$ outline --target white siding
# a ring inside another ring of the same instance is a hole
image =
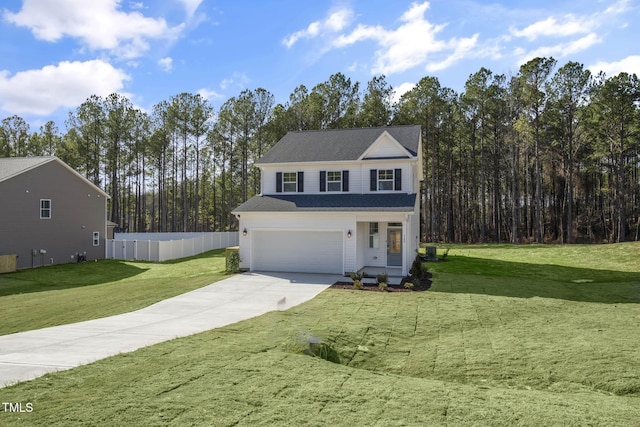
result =
[[[364,158],[371,158],[392,157],[407,156],[408,154],[404,148],[387,133],[383,133],[365,154]]]
[[[304,194],[328,194],[319,190],[319,171],[349,171],[349,193],[362,194],[370,193],[370,169],[402,169],[402,193],[413,193],[417,190],[415,161],[409,160],[379,160],[373,159],[359,162],[337,162],[320,164],[316,163],[293,166],[262,166],[262,188],[263,194],[277,194],[276,187],[276,172],[304,172]],[[284,194],[303,194],[301,193],[280,193]]]

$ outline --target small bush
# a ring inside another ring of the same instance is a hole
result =
[[[366,274],[365,272],[359,273],[354,273],[356,272],[350,274],[350,276],[353,281],[353,284],[354,288],[358,289],[362,289],[364,285],[363,286],[362,280],[365,276]]]
[[[377,282],[378,284],[383,283],[388,283],[388,277],[387,273],[381,273],[383,274],[379,274],[376,276]]]
[[[388,284],[385,282],[379,282],[378,286],[379,290],[384,291],[386,291],[388,288]]]
[[[414,287],[414,283],[410,281],[405,281],[404,286],[407,289],[413,289]]]
[[[421,280],[424,276],[426,272],[426,267],[424,267],[423,263],[420,256],[416,255],[411,267],[410,272],[412,279],[417,279]]]
[[[240,256],[238,250],[233,250],[235,251],[230,251],[227,255],[227,259],[226,272],[229,274],[233,274],[238,273],[240,269],[239,264],[240,266]]]

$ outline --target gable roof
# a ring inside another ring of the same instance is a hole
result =
[[[261,158],[255,164],[284,163],[291,163],[325,161],[358,160],[385,131],[412,155],[417,156],[419,146],[421,128],[417,125],[409,125],[407,126],[395,126],[367,128],[288,132],[278,143]]]
[[[232,213],[253,212],[373,212],[413,212],[417,194],[328,194],[323,196],[298,194],[299,195],[258,195],[251,198],[235,209]]]
[[[98,192],[105,197],[109,197],[109,195],[100,188],[87,179],[57,157],[53,156],[49,156],[47,157],[10,157],[0,158],[0,182],[6,181],[16,176],[51,162],[56,162],[64,167]]]

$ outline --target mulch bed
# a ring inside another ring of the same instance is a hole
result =
[[[431,273],[427,273],[425,278],[421,281],[419,285],[415,285],[411,290],[404,287],[405,282],[410,280],[410,278],[403,278],[400,285],[388,285],[386,292],[404,292],[427,291],[431,286]],[[377,284],[364,283],[363,288],[359,289],[354,288],[353,283],[349,282],[338,281],[329,287],[335,289],[361,290],[366,291],[384,292],[379,289]]]

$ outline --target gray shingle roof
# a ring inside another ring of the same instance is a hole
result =
[[[40,157],[8,157],[0,158],[0,182],[8,180],[16,176],[50,162],[56,162],[66,168],[87,184],[106,197],[110,196],[101,189],[61,160],[54,156],[42,156]]]
[[[420,126],[411,125],[409,126],[395,126],[371,128],[346,129],[310,131],[289,132],[270,150],[260,159],[255,163],[259,164],[278,163],[347,160],[357,160],[385,130],[413,155],[417,154],[420,135]]]
[[[4,158],[0,158],[0,182],[8,179],[55,159],[54,157],[8,157]]]
[[[258,195],[248,200],[233,211],[234,213],[251,212],[315,212],[319,211],[326,212],[338,211],[345,212],[379,211],[386,212],[413,212],[416,199],[416,194],[395,194],[333,194],[313,195],[309,194],[289,195]]]

